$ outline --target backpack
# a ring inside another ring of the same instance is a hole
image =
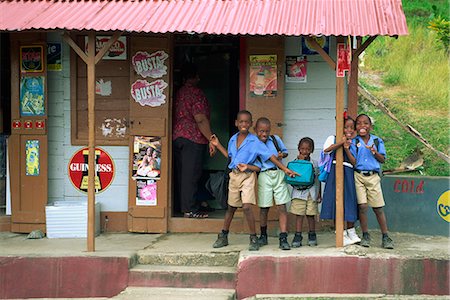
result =
[[[334,154],[335,152],[333,151],[326,153],[322,150],[320,154],[320,159],[318,164],[319,168],[319,173],[318,177],[319,181],[324,182],[326,182],[331,169],[332,163],[334,158]],[[334,142],[335,143],[336,142],[336,138],[335,137]]]
[[[301,190],[309,188],[314,184],[315,177],[313,164],[309,161],[296,159],[288,163],[287,167],[291,170],[301,175],[300,176],[290,177],[285,174],[285,181],[289,184],[296,188]]]

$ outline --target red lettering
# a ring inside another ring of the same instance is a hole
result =
[[[416,189],[416,193],[419,194],[423,194],[424,192],[424,187],[423,189],[424,184],[424,180],[421,180],[419,184]]]
[[[397,179],[394,184],[394,191],[395,193],[399,193],[401,192],[399,188],[398,189],[399,184],[400,186],[401,180]]]
[[[408,191],[408,182],[407,180],[403,180],[402,183],[402,188],[401,192],[403,193],[407,193]]]

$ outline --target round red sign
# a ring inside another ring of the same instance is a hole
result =
[[[89,151],[88,148],[82,148],[75,153],[70,160],[68,166],[68,172],[70,180],[76,189],[83,192],[87,192],[88,186],[88,155]],[[107,152],[100,148],[95,148],[95,189],[96,193],[104,191],[112,182],[115,172],[115,167],[112,159]]]

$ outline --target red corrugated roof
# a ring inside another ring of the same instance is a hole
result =
[[[189,32],[215,34],[286,35],[341,35],[362,36],[385,35],[404,35],[408,33],[405,17],[402,8],[401,0],[176,0],[120,1],[116,0],[90,1],[26,1],[0,0],[0,30],[15,31],[38,29],[52,29],[145,32],[161,33],[170,32]]]

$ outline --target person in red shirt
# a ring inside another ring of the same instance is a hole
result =
[[[196,66],[192,64],[187,64],[182,67],[183,83],[176,96],[174,107],[173,144],[175,170],[175,207],[179,206],[181,211],[185,217],[196,218],[203,218],[208,217],[207,213],[200,211],[200,205],[194,197],[198,189],[198,183],[202,174],[203,160],[204,152],[213,134],[210,127],[210,108],[206,97],[204,93],[197,85],[200,79],[198,75]],[[209,146],[210,154],[215,151],[215,147],[211,145]]]

